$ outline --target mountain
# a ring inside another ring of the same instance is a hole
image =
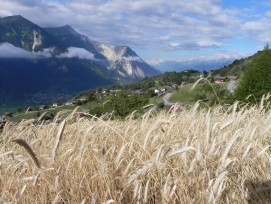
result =
[[[5,17],[0,19],[0,43],[8,42],[16,47],[19,47],[24,49],[25,50],[30,51],[34,51],[33,52],[42,50],[43,48],[57,46],[55,47],[59,47],[59,45],[57,41],[48,33],[42,28],[26,19],[19,15],[17,16],[13,16]]]
[[[126,46],[109,45],[90,40],[85,36],[77,32],[70,26],[66,25],[66,26],[54,28],[46,28],[46,31],[53,35],[61,42],[66,46],[66,50],[69,47],[78,47],[83,48],[87,50],[92,53],[95,59],[98,60],[101,65],[105,66],[109,71],[115,75],[118,80],[121,79],[125,81],[128,80],[138,81],[140,79],[147,77],[155,76],[160,74],[160,72],[149,65],[145,62],[130,48]]]
[[[0,18],[0,108],[8,107],[8,104],[30,104],[36,101],[37,103],[53,101],[70,96],[82,91],[108,85],[140,81],[142,78],[157,75],[160,73],[155,69],[142,60],[132,49],[126,46],[105,45],[99,42],[93,41],[86,36],[79,33],[69,25],[53,28],[43,28],[18,15]],[[38,102],[36,96],[41,96]]]
[[[231,58],[219,58],[217,59],[195,59],[191,60],[175,61],[174,60],[170,61],[165,61],[155,64],[153,64],[154,67],[162,72],[166,72],[175,71],[179,72],[181,71],[193,69],[193,70],[204,71],[208,71],[221,68],[222,67],[226,66],[232,63],[235,59]]]
[[[107,60],[106,59],[99,51],[98,52],[94,44],[95,42],[88,39],[89,38],[81,34],[74,30],[71,26],[67,25],[66,26],[51,28],[45,28],[46,31],[53,36],[57,41],[61,43],[61,44],[66,50],[70,47],[74,47],[83,48],[92,53],[95,59],[103,60]]]
[[[156,70],[149,65],[140,58],[137,55],[132,49],[126,46],[115,46],[103,44],[96,44],[96,46],[103,55],[108,59],[110,63],[108,69],[111,70],[115,71],[121,76],[125,78],[129,78],[129,77],[133,79],[149,77],[153,76],[158,75],[160,74],[158,70]]]
[[[19,59],[13,58],[12,60],[5,58],[0,58],[0,102],[0,108],[8,107],[10,103],[18,105],[22,107],[33,104],[39,104],[48,103],[72,97],[75,94],[81,91],[95,88],[99,86],[106,86],[114,84],[112,79],[103,77],[93,70],[87,67],[95,67],[92,61],[73,58],[68,59],[58,58],[52,58],[49,60],[45,58],[31,59]]]

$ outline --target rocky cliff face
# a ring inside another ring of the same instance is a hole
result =
[[[16,102],[28,104],[33,103],[32,96],[45,96],[47,102],[55,100],[60,94],[71,95],[88,89],[115,84],[131,83],[140,80],[145,77],[155,76],[160,73],[143,61],[133,50],[126,46],[121,46],[107,45],[93,41],[87,37],[77,32],[71,26],[65,26],[53,28],[43,28],[29,21],[21,16],[12,16],[10,17],[0,18],[0,106],[10,102]]]
[[[99,51],[105,56],[110,63],[108,69],[117,71],[118,74],[123,77],[136,79],[139,78],[143,78],[152,76],[157,75],[160,73],[145,62],[130,48],[126,46],[116,46],[103,44],[99,44],[98,47]]]
[[[107,70],[110,74],[110,75],[116,78],[125,79],[139,80],[143,78],[158,75],[160,72],[155,69],[142,60],[132,49],[126,46],[122,46],[108,45],[93,41],[87,37],[77,32],[70,26],[65,26],[53,28],[43,28],[29,21],[21,16],[10,16],[12,17],[0,18],[0,43],[9,43],[16,47],[18,47],[36,54],[39,53],[40,58],[44,54],[45,56],[58,57],[76,57],[80,58],[80,54],[84,53],[84,55],[93,56],[87,58],[90,60],[96,61],[102,71],[106,73]],[[77,48],[76,53],[74,48]],[[72,51],[72,53],[68,53]]]

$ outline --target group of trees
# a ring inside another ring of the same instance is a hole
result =
[[[211,106],[217,104],[230,104],[234,102],[234,96],[226,89],[216,84],[215,85],[207,83],[197,87],[199,88],[196,90],[197,94],[196,93],[194,100],[196,101],[200,100],[205,102],[209,105]]]
[[[102,105],[91,110],[90,111],[91,114],[100,116],[105,113],[109,113],[114,112],[114,116],[122,118],[125,117],[131,113],[136,110],[139,112],[142,112],[142,107],[148,104],[149,100],[149,98],[146,94],[142,95],[131,94],[123,92],[117,93],[119,94],[109,96],[107,100]]]
[[[261,99],[263,95],[268,93],[271,92],[271,51],[267,45],[264,50],[257,56],[251,64],[251,65],[245,72],[235,93],[236,98],[237,100],[246,102],[251,103],[258,103]]]

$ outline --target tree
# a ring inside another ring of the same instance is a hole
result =
[[[110,112],[114,111],[115,115],[117,116],[124,117],[136,110],[140,110],[140,109],[149,102],[148,97],[145,95],[130,95],[127,93],[119,93],[119,94],[115,96],[111,96],[108,98],[108,102],[104,104],[104,112]]]
[[[22,112],[22,108],[17,108],[17,112],[20,113]]]
[[[264,50],[269,50],[269,43],[267,43],[264,48]]]
[[[250,67],[248,67],[246,72],[241,80],[239,85],[235,93],[237,100],[238,100],[251,103],[256,103],[260,101],[263,95],[268,93],[271,92],[271,59],[270,61],[271,55],[271,50],[268,49],[264,49],[257,57],[252,63]],[[247,96],[252,95],[252,98]]]
[[[203,72],[203,76],[204,78],[208,77],[209,73],[208,72],[204,70]]]

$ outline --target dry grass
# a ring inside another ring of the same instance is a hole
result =
[[[189,110],[176,114],[161,113],[154,118],[148,118],[141,121],[129,119],[123,122],[119,121],[102,121],[98,119],[82,119],[74,123],[70,116],[59,124],[56,118],[52,124],[36,126],[31,125],[33,121],[24,121],[17,125],[7,124],[3,131],[0,146],[0,203],[137,203],[254,203],[269,202],[269,197],[271,176],[270,165],[270,151],[271,111],[264,111],[263,107],[241,108],[236,104],[226,113],[220,108],[215,108],[211,110]],[[41,168],[34,164],[35,160],[27,150],[12,141],[20,138],[25,141],[35,156]]]

